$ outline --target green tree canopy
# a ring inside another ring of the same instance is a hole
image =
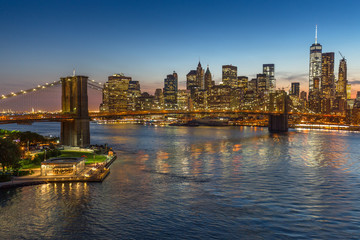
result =
[[[2,166],[3,170],[4,173],[5,171],[5,167],[7,171],[11,168],[17,168],[19,165],[20,158],[21,154],[20,150],[17,144],[13,143],[13,142],[6,139],[0,139],[0,162]]]

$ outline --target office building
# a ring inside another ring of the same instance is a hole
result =
[[[292,82],[291,84],[291,88],[290,95],[295,96],[299,98],[300,94],[300,83],[298,82]]]
[[[137,99],[136,110],[140,110],[141,111],[146,110],[144,111],[155,110],[156,108],[156,106],[154,102],[155,97],[146,92],[143,92]]]
[[[191,95],[190,90],[186,90],[182,89],[184,90],[178,90],[177,97],[177,105],[179,110],[189,110],[190,108],[190,99]]]
[[[210,90],[210,92],[208,96],[208,105],[209,109],[216,110],[221,110],[230,109],[231,97],[231,87],[226,85],[214,85]]]
[[[340,60],[339,67],[338,76],[338,80],[336,88],[336,95],[346,99],[347,94],[346,93],[346,87],[348,82],[347,79],[347,63],[345,58],[344,57]]]
[[[163,109],[164,107],[164,99],[163,90],[160,88],[155,90],[154,99],[154,109]]]
[[[223,65],[222,68],[222,81],[224,85],[229,86],[233,88],[236,88],[237,86],[237,68],[236,66],[228,65]]]
[[[257,91],[258,93],[262,93],[263,95],[267,89],[267,78],[266,74],[257,74],[257,79],[256,77],[257,83]]]
[[[334,52],[330,52],[326,53],[322,53],[322,62],[321,81],[321,89],[324,96],[328,98],[333,95],[335,88],[334,79],[335,81],[334,70]]]
[[[244,89],[244,91],[247,91],[248,85],[248,77],[244,76],[239,76],[238,79],[238,83],[240,88]]]
[[[318,83],[320,87],[321,86],[321,82],[322,58],[322,45],[320,45],[317,41],[317,27],[316,25],[315,42],[315,43],[311,45],[310,50],[310,55],[309,74],[309,92],[313,91],[315,87],[314,85],[315,81],[315,79]]]
[[[213,83],[211,73],[209,69],[209,67],[208,65],[205,73],[204,82],[205,91],[206,90],[208,90],[209,92],[209,90],[213,85]]]
[[[138,108],[136,106],[137,100],[137,98],[141,96],[140,84],[139,81],[130,81],[127,93],[128,99],[128,110],[130,111],[134,111]]]
[[[321,104],[321,112],[324,113],[330,113],[332,108],[334,97],[335,99],[335,86],[334,65],[334,54],[333,52],[329,52],[327,53],[323,53],[322,56],[322,63],[321,84],[321,93],[322,97]]]
[[[186,76],[186,88],[187,90],[191,90],[195,88],[198,88],[199,87],[197,83],[197,71],[195,70],[191,70]]]
[[[206,90],[201,89],[197,88],[195,88],[191,94],[191,96],[193,108],[192,110],[203,110],[207,109],[208,102],[207,101],[208,94]]]
[[[306,101],[307,99],[307,92],[303,91],[301,91],[300,95],[300,99]]]
[[[196,83],[197,85],[200,89],[204,89],[204,70],[201,65],[200,61],[199,60],[198,66],[196,72]]]
[[[104,84],[103,93],[103,102],[100,107],[100,111],[105,112],[114,112],[127,111],[128,109],[128,94],[129,84],[131,80],[131,77],[127,77],[122,74],[115,74],[113,75],[108,77],[108,81]]]
[[[178,76],[176,72],[174,70],[173,74],[167,75],[167,77],[168,78],[164,79],[164,88],[163,92],[164,96],[164,101],[165,109],[176,109],[177,107],[177,101],[178,81]]]
[[[347,84],[346,87],[346,95],[348,100],[351,99],[351,84]]]
[[[248,89],[249,91],[253,91],[255,93],[259,92],[258,91],[258,85],[257,78],[255,78],[251,80],[248,82]]]
[[[273,64],[263,64],[263,74],[267,75],[266,76],[266,89],[269,90],[274,91],[276,88],[275,70],[275,65]]]

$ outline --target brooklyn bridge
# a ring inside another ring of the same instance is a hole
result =
[[[89,125],[90,121],[101,119],[113,119],[127,117],[142,117],[159,115],[168,116],[181,116],[190,119],[205,117],[235,117],[252,115],[253,116],[268,116],[268,127],[270,132],[287,132],[290,119],[302,119],[302,121],[308,122],[314,119],[320,120],[323,122],[331,122],[340,123],[345,121],[345,115],[320,114],[316,114],[307,109],[302,111],[299,110],[294,101],[289,101],[286,93],[279,96],[282,107],[276,111],[270,106],[255,108],[251,110],[245,109],[239,109],[233,110],[229,109],[207,110],[150,110],[111,112],[99,112],[89,113],[88,104],[88,87],[100,91],[104,90],[102,84],[90,79],[86,76],[70,76],[68,77],[63,77],[58,81],[48,83],[26,90],[22,90],[1,96],[0,101],[11,99],[31,93],[45,91],[50,88],[60,86],[61,92],[61,112],[55,113],[32,113],[10,114],[3,114],[0,118],[0,124],[19,123],[49,121],[56,121],[61,123],[61,130],[60,137],[62,145],[85,147],[90,145],[90,130]],[[257,110],[259,109],[268,109],[266,110]]]

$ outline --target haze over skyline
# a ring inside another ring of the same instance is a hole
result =
[[[318,41],[323,47],[323,52],[335,52],[335,73],[337,78],[339,59],[338,50],[346,57],[348,64],[348,79],[352,86],[352,97],[360,88],[360,51],[358,41],[360,36],[357,25],[360,21],[357,11],[360,5],[357,1],[346,1],[341,4],[337,1],[307,1],[300,1],[213,1],[31,1],[2,1],[0,8],[0,25],[2,30],[0,62],[2,69],[0,76],[2,87],[1,94],[33,87],[38,84],[57,80],[63,76],[71,75],[74,67],[78,73],[104,83],[108,76],[120,72],[140,82],[142,90],[153,94],[156,88],[162,88],[165,76],[175,71],[179,74],[179,88],[185,88],[186,75],[190,70],[195,69],[199,60],[205,69],[208,64],[217,84],[221,81],[221,65],[231,64],[238,67],[238,75],[253,78],[258,73],[262,73],[262,64],[274,62],[277,87],[287,89],[293,81],[301,82],[301,90],[308,91],[309,59],[309,48],[315,40],[315,25],[318,24]]]

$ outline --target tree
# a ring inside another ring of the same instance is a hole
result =
[[[18,168],[21,154],[19,147],[14,143],[6,139],[0,139],[0,162],[2,166],[3,170],[4,173],[5,171],[5,167],[8,171],[9,168]]]

